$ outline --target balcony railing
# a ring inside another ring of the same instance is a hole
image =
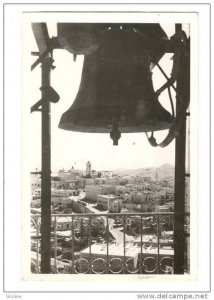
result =
[[[52,273],[79,274],[77,273],[98,274],[173,274],[174,252],[174,213],[133,213],[67,214],[58,214],[52,215],[51,245],[51,261]],[[40,273],[40,257],[41,253],[40,246],[40,229],[41,215],[32,215],[31,220],[31,271],[34,273]]]

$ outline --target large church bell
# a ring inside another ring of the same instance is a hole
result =
[[[99,34],[96,33],[97,40],[92,53],[85,55],[80,86],[76,97],[72,105],[62,116],[59,124],[59,128],[66,130],[97,133],[110,133],[114,145],[118,144],[121,133],[146,132],[169,129],[175,121],[174,117],[166,110],[162,107],[154,90],[152,81],[151,64],[155,54],[157,61],[162,55],[161,51],[156,52],[158,48],[155,44],[155,49],[152,49],[151,38],[146,38],[142,28],[136,29],[132,26],[122,26],[115,24],[105,29],[100,30]],[[150,40],[149,49],[155,51],[149,51],[147,41]],[[159,40],[163,42],[162,36],[159,35]]]

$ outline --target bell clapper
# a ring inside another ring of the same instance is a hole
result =
[[[110,136],[113,141],[113,145],[118,145],[118,140],[120,139],[121,135],[121,133],[118,128],[118,124],[117,122],[113,122],[112,127],[112,131],[110,132]]]
[[[152,132],[150,138],[148,134],[146,131],[146,135],[149,142],[151,146],[155,147],[159,146],[158,145],[155,138],[153,134],[154,134],[152,130]]]

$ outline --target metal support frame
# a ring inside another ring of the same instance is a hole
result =
[[[175,140],[175,180],[174,203],[174,263],[174,274],[184,274],[184,256],[185,248],[184,225],[185,201],[185,167],[186,145],[186,112],[185,115],[180,117],[184,118],[180,128],[177,136]],[[179,114],[181,109],[181,98],[186,96],[186,93],[184,85],[185,76],[183,75],[182,68],[184,66],[180,66],[181,70],[178,75],[177,82],[177,92],[179,96],[176,101],[176,106],[177,114]],[[176,24],[176,33],[182,30],[181,24]]]
[[[46,274],[51,273],[51,240],[50,242],[51,234],[51,148],[50,144],[51,140],[50,129],[50,101],[52,100],[47,97],[46,88],[50,86],[50,75],[52,68],[53,70],[52,48],[50,48],[51,40],[49,37],[46,23],[32,23],[32,28],[39,51],[38,53],[33,52],[32,55],[39,55],[39,57],[35,63],[31,67],[31,71],[41,62],[41,86],[42,84],[41,91],[42,95],[41,100],[36,103],[31,109],[31,112],[36,111],[41,111],[41,120],[42,124],[41,128],[42,146],[41,179],[41,250],[41,272]]]
[[[51,152],[50,143],[51,139],[50,132],[50,103],[48,99],[44,99],[42,103],[42,163],[41,186],[41,273],[50,273],[51,271],[50,261],[51,249],[50,239],[51,227]],[[42,87],[50,86],[50,75],[52,63],[52,59],[50,57],[46,57],[42,63]],[[43,96],[44,91],[42,91]]]

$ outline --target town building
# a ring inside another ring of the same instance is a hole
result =
[[[102,234],[105,233],[105,229],[106,227],[104,218],[94,216],[90,218],[88,217],[76,217],[73,222],[75,230],[79,233],[80,236],[87,237],[91,234],[91,236],[97,236]],[[91,233],[90,231],[91,229]]]
[[[89,185],[94,185],[95,181],[93,178],[86,178],[85,180],[85,184],[86,186]]]
[[[98,177],[94,179],[95,186],[96,185],[105,185],[107,181],[107,179],[105,178],[100,178]]]
[[[77,179],[78,185],[78,187],[84,189],[86,184],[86,178],[82,177],[80,177]]]
[[[127,184],[135,184],[135,177],[126,175],[127,176],[123,176],[122,179],[123,180],[127,182]]]
[[[86,199],[87,199],[95,203],[97,202],[97,196],[100,192],[100,186],[98,185],[86,185],[85,188],[85,195]]]
[[[129,232],[138,226],[140,222],[140,217],[138,216],[126,216],[125,221],[125,229],[128,233]]]
[[[123,202],[122,204],[122,208],[128,210],[130,212],[147,212],[147,206],[146,204],[142,204],[130,202]]]
[[[110,201],[109,206],[109,212],[112,213],[119,213],[121,211],[122,207],[122,199],[116,199],[112,201]]]
[[[72,200],[69,196],[68,198],[63,198],[62,201],[62,205],[63,209],[72,208]]]
[[[69,190],[51,189],[51,203],[56,205],[58,204],[62,204],[62,200],[69,197]],[[36,190],[35,188],[33,195],[32,193],[31,202],[31,206],[34,207],[40,205],[41,205],[41,188],[37,188]]]
[[[114,203],[117,198],[115,195],[108,194],[110,195],[97,195],[97,207],[104,210],[108,210],[113,209],[114,211],[114,206],[113,201]],[[119,202],[118,201],[115,205],[116,205],[117,208],[119,206]]]
[[[100,171],[101,177],[102,178],[111,178],[113,173],[112,171]]]
[[[107,178],[105,178],[106,180],[106,185],[111,185],[115,187],[121,183],[121,179],[119,177],[115,176]]]
[[[126,186],[118,185],[116,187],[115,185],[115,190],[116,196],[117,196],[121,197],[122,195],[127,194],[127,193],[129,190]]]
[[[61,216],[63,217],[59,216],[61,217],[52,218],[51,224],[52,222],[52,228],[56,228],[57,231],[71,230],[72,228],[72,219],[71,217],[67,217]]]
[[[115,190],[114,186],[108,185],[86,185],[85,190],[85,197],[89,200],[94,201],[92,202],[97,202],[97,196],[100,195],[114,194]]]

